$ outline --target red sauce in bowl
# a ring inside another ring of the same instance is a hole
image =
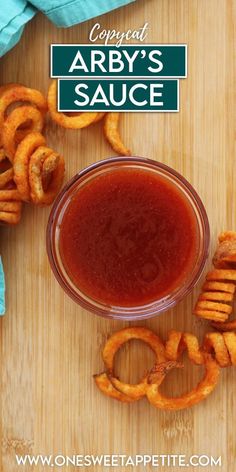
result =
[[[60,224],[59,251],[66,272],[76,286],[87,296],[104,304],[123,307],[144,305],[163,298],[183,284],[186,278],[195,266],[198,249],[198,224],[193,208],[178,187],[165,178],[152,172],[132,168],[130,169],[116,169],[96,177],[79,189],[71,199],[65,211]]]

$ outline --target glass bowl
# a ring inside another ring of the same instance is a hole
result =
[[[209,241],[209,225],[207,215],[204,207],[197,193],[185,178],[173,169],[161,163],[146,158],[136,157],[114,157],[97,162],[84,169],[73,177],[65,186],[54,202],[49,218],[47,229],[47,251],[51,267],[54,274],[59,283],[65,291],[74,301],[87,310],[98,315],[108,318],[127,320],[139,320],[155,316],[173,307],[191,291],[196,284],[203,270],[208,255]],[[114,306],[99,302],[84,293],[70,278],[63,264],[59,249],[60,231],[60,226],[67,207],[74,195],[85,185],[93,179],[112,171],[125,168],[145,170],[157,174],[163,178],[168,180],[181,192],[183,196],[189,203],[196,218],[197,232],[198,230],[197,241],[198,245],[194,265],[180,285],[167,295],[148,304],[137,306]]]

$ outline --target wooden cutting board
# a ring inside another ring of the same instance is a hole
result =
[[[6,273],[7,295],[7,314],[0,322],[1,334],[1,413],[0,428],[2,451],[1,472],[14,472],[23,469],[16,465],[15,454],[167,454],[204,454],[222,457],[222,471],[233,472],[236,459],[235,428],[236,406],[236,368],[223,369],[218,388],[206,401],[191,409],[175,413],[158,411],[143,400],[131,405],[124,405],[104,397],[95,387],[92,376],[103,368],[100,352],[108,335],[130,323],[109,321],[87,313],[69,299],[58,285],[50,269],[45,250],[45,230],[50,209],[41,209],[26,205],[22,220],[17,228],[1,227],[1,251]],[[136,155],[145,156],[168,164],[183,174],[194,186],[202,198],[208,213],[211,230],[211,254],[215,247],[217,234],[224,229],[236,229],[235,152],[235,4],[234,0],[137,0],[137,2],[103,16],[98,20],[104,28],[113,28],[123,31],[149,23],[148,43],[188,43],[188,78],[180,81],[180,113],[124,114],[121,120],[121,132],[125,142]],[[40,13],[26,28],[20,43],[0,61],[0,83],[19,82],[46,92],[49,84],[49,43],[86,43],[93,21],[67,29],[57,29]],[[62,153],[66,161],[66,180],[90,163],[115,154],[102,137],[101,122],[82,131],[64,130],[49,121],[47,129],[47,138],[50,145]],[[165,338],[171,328],[190,331],[202,338],[208,326],[193,319],[192,309],[200,288],[200,282],[193,292],[174,309],[155,318],[139,324],[150,327]],[[123,379],[136,380],[153,362],[152,353],[141,343],[133,342],[118,354],[117,369]],[[196,384],[202,372],[185,360],[186,368],[182,371],[172,371],[165,383],[165,391],[169,394],[177,394]],[[41,466],[25,466],[24,471],[51,470]],[[96,467],[92,470],[105,471],[109,468]],[[71,466],[60,470],[76,470]],[[136,470],[155,470],[141,467]],[[135,470],[123,467],[118,470]],[[204,471],[214,470],[205,466]]]

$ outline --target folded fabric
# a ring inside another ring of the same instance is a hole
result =
[[[5,312],[5,281],[3,268],[1,256],[0,258],[0,315],[3,315]]]
[[[106,13],[121,6],[131,3],[136,0],[66,0],[30,0],[33,5],[39,10],[43,12],[49,19],[59,27],[68,27]]]
[[[25,25],[36,13],[36,9],[25,0],[6,0],[4,7],[0,8],[0,57],[2,56],[17,43],[20,39]]]
[[[57,27],[69,27],[95,17],[103,14],[127,4],[134,2],[136,0],[32,0],[28,1],[24,0],[7,0],[3,8],[0,9],[0,58],[19,41],[26,23],[35,15],[38,10],[45,14]]]

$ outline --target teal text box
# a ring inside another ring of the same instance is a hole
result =
[[[187,75],[187,45],[123,45],[119,47],[109,45],[75,45],[67,44],[69,45],[51,44],[51,77],[59,78],[74,77],[124,77],[128,78],[137,77],[146,77],[185,78]],[[121,55],[120,60],[123,66],[122,70],[119,70],[119,63],[115,64],[116,70],[111,71],[111,63],[110,54]],[[99,58],[102,54],[103,60],[101,66],[94,64],[94,70],[91,70],[91,66],[94,61],[91,61],[91,55],[97,53]],[[82,60],[79,58],[75,61],[77,65],[85,65],[84,69],[79,69],[69,72],[69,71],[78,51],[81,54]],[[127,56],[131,57],[136,54],[131,71]],[[159,61],[163,65],[160,71]],[[150,67],[154,70],[149,69]]]
[[[66,112],[81,111],[99,111],[103,112],[114,111],[134,111],[138,112],[151,111],[156,112],[179,111],[179,84],[178,80],[132,79],[125,80],[125,79],[102,80],[86,79],[74,80],[76,79],[60,79],[58,82],[58,110]],[[92,98],[99,87],[99,93],[97,97],[104,101],[99,103],[92,103]],[[163,94],[162,96],[155,97],[152,104],[150,99],[152,88],[155,92]],[[76,93],[77,86],[81,87],[81,91],[85,94],[87,98],[82,97]],[[111,96],[114,98],[116,103],[112,103]],[[79,104],[74,103],[79,100]],[[116,104],[123,101],[125,103]]]

